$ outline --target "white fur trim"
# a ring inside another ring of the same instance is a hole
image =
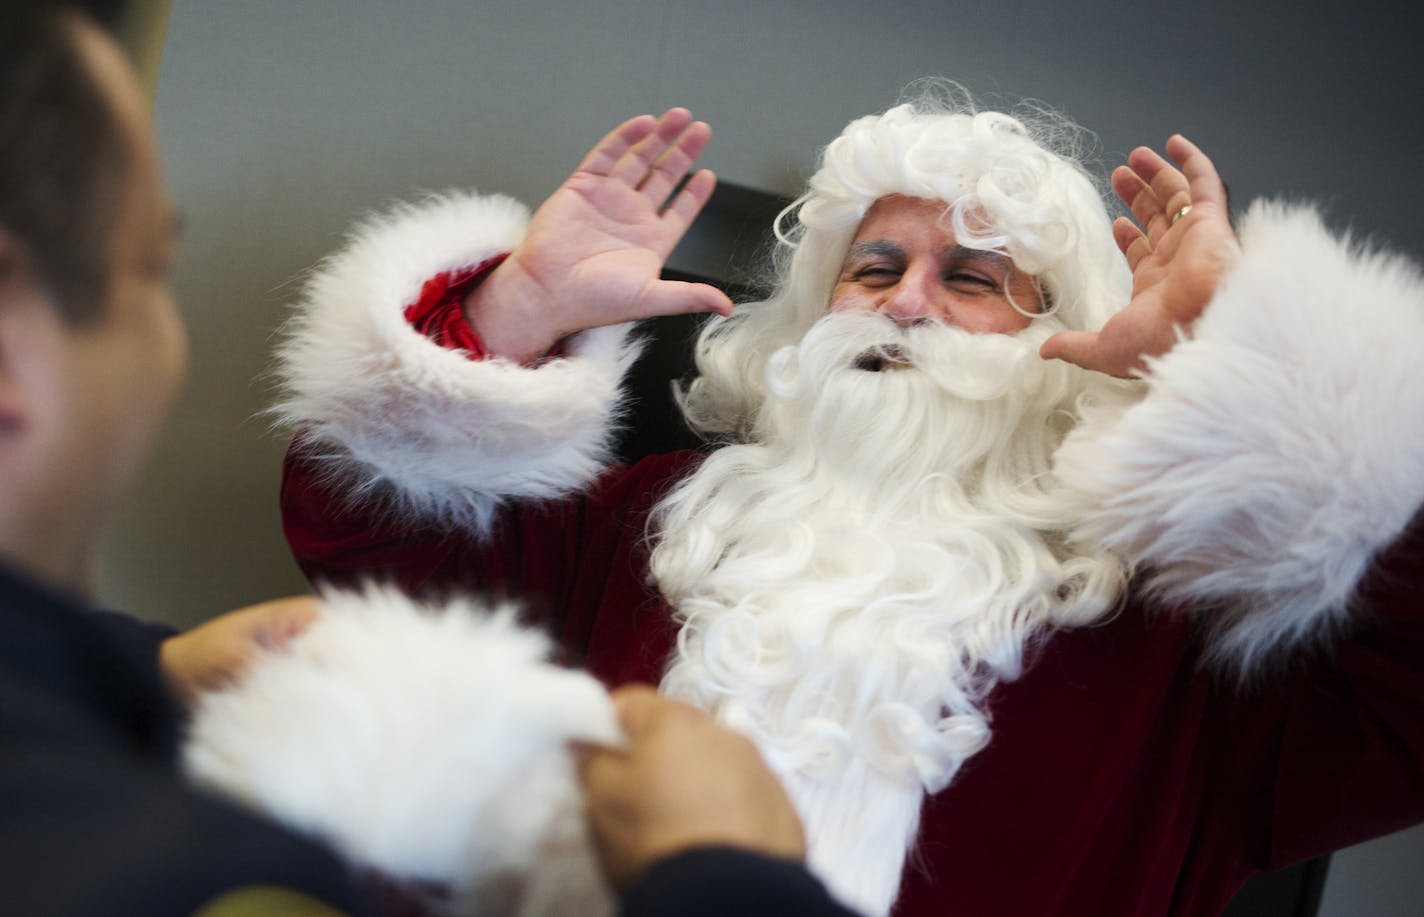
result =
[[[333,474],[356,500],[381,490],[401,515],[475,531],[486,531],[493,512],[504,497],[549,498],[573,491],[588,483],[604,465],[621,379],[637,354],[626,325],[588,330],[569,339],[568,356],[531,369],[503,359],[471,361],[465,353],[437,346],[409,326],[403,315],[427,280],[453,269],[473,266],[516,246],[528,220],[527,209],[509,197],[452,193],[372,217],[355,231],[344,249],[316,267],[277,353],[282,395],[272,414],[302,434],[312,457],[329,461]]]
[[[1148,396],[1101,436],[1075,435],[1059,452],[1058,474],[1084,496],[1088,508],[1079,535],[1120,551],[1148,573],[1150,587],[1167,602],[1201,606],[1212,616],[1214,657],[1247,675],[1277,649],[1321,638],[1344,622],[1351,596],[1375,553],[1398,537],[1424,501],[1424,278],[1406,259],[1361,250],[1331,236],[1314,210],[1257,203],[1242,226],[1243,254],[1190,336],[1151,366]]]
[[[371,588],[363,595],[330,595],[324,615],[285,649],[265,655],[235,687],[203,698],[194,716],[183,760],[192,780],[330,843],[356,864],[374,867],[391,877],[439,882],[452,888],[465,908],[513,913],[598,913],[608,901],[583,825],[581,804],[566,742],[576,739],[618,745],[622,738],[608,694],[592,676],[548,665],[546,638],[516,625],[511,608],[491,612],[460,602],[439,611],[418,607],[394,591]]]

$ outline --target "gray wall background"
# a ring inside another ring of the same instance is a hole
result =
[[[106,541],[103,596],[111,604],[185,626],[235,606],[305,589],[281,538],[275,500],[282,445],[255,416],[268,398],[261,374],[296,277],[338,242],[352,219],[375,206],[427,189],[473,185],[539,202],[611,125],[632,114],[685,104],[717,133],[703,162],[729,181],[793,195],[819,149],[853,116],[886,108],[914,78],[937,73],[960,80],[988,99],[1041,98],[1099,133],[1104,172],[1132,147],[1182,130],[1214,155],[1239,207],[1261,194],[1320,200],[1332,221],[1419,257],[1424,247],[1418,162],[1424,146],[1417,105],[1424,81],[1415,4],[1087,2],[720,0],[606,0],[600,3],[289,0],[180,0],[173,5],[156,98],[157,126],[171,183],[187,220],[177,287],[190,324],[194,362],[189,387],[155,460]],[[1323,914],[1416,915],[1424,903],[1424,828],[1336,857]]]

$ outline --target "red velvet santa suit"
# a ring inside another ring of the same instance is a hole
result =
[[[1418,433],[1384,441],[1350,439],[1378,431],[1327,430],[1325,437],[1378,462],[1374,469],[1327,466],[1312,480],[1358,495],[1378,535],[1362,546],[1370,567],[1352,582],[1348,624],[1341,608],[1305,623],[1344,631],[1321,652],[1297,652],[1246,688],[1204,663],[1201,619],[1178,601],[1150,610],[1137,589],[1120,614],[1101,625],[1054,633],[1031,651],[1026,675],[999,686],[988,702],[994,736],[945,790],[928,801],[894,914],[1216,914],[1252,870],[1274,868],[1424,819],[1424,617],[1416,597],[1424,583],[1420,525],[1407,523],[1420,503],[1423,467]],[[499,468],[512,484],[465,503],[422,478],[383,470],[380,442],[370,445],[322,423],[331,411],[302,379],[284,408],[308,436],[298,437],[282,489],[287,533],[303,567],[317,582],[391,576],[412,592],[454,590],[517,598],[534,620],[557,636],[563,662],[588,668],[606,682],[658,681],[673,644],[671,611],[648,583],[645,514],[700,458],[672,454],[605,471],[578,490],[586,455],[562,456],[563,471],[534,476]],[[1121,464],[1100,473],[1127,497],[1089,521],[1103,536],[1148,565],[1161,563],[1167,513],[1154,513],[1154,478],[1203,458],[1169,415],[1185,402],[1192,411],[1217,396],[1182,399],[1174,372],[1217,355],[1190,350],[1158,369],[1144,408],[1114,433],[1109,452]],[[422,362],[479,348],[448,312],[430,308],[459,294],[442,277],[463,277],[517,240],[518,221],[400,266],[406,276],[375,293],[384,311],[367,337],[393,335]],[[391,258],[418,225],[420,242],[484,213],[489,201],[449,201],[369,230],[314,286],[288,365],[347,347],[352,328],[323,322],[322,310],[354,309],[339,292],[364,278],[372,258]],[[1242,278],[1211,307],[1213,323],[1197,333],[1205,347],[1251,339],[1231,327],[1237,299],[1252,300],[1252,271],[1293,271],[1308,259],[1252,262],[1253,232],[1262,249],[1299,246],[1289,215],[1266,215],[1246,231]],[[464,398],[442,379],[428,397],[407,391],[408,379],[343,383],[366,416],[391,418],[394,406],[446,417],[440,399]],[[1202,544],[1220,544],[1255,500],[1322,500],[1320,494],[1256,489],[1188,521]],[[1356,398],[1397,391],[1410,377],[1391,381],[1370,378],[1393,370],[1353,352],[1325,372],[1338,382],[1368,379],[1342,410],[1323,417],[1351,414]],[[508,466],[535,460],[545,446],[530,447],[529,457],[506,460],[517,411],[495,404],[472,409],[489,430],[474,450],[495,449]],[[614,384],[628,358],[575,340],[566,356],[538,368],[499,367],[499,373],[564,372],[560,364],[604,359]],[[1381,294],[1401,316],[1403,332],[1424,331],[1417,279],[1401,275],[1399,287]],[[1380,265],[1339,252],[1340,268],[1308,286],[1355,290]],[[1164,427],[1184,454],[1166,456],[1158,468],[1145,444]],[[566,377],[540,393],[550,404],[586,393]],[[425,428],[443,448],[449,427],[468,427],[471,417]],[[1424,421],[1418,398],[1403,407],[1402,425]],[[585,417],[554,416],[538,429],[588,423]],[[1291,340],[1262,342],[1264,353],[1288,349]],[[402,430],[377,430],[374,439],[397,442]],[[1249,442],[1256,418],[1236,416]],[[1330,332],[1313,327],[1302,336],[1311,342]],[[1296,456],[1301,464],[1325,464],[1317,455]]]

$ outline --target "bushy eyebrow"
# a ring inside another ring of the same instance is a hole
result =
[[[896,243],[888,240],[873,240],[853,244],[848,251],[843,264],[849,264],[854,261],[880,257],[896,259],[902,259],[906,256],[903,247]]]
[[[902,246],[890,240],[881,239],[859,242],[851,245],[843,262],[843,266],[859,261],[877,258],[886,258],[900,260],[905,259],[905,252]],[[1010,268],[1013,262],[1004,254],[996,251],[973,248],[958,244],[945,248],[942,252],[942,257],[948,261],[961,262],[978,262],[991,264],[997,267]]]

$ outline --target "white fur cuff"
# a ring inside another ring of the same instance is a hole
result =
[[[1243,256],[1187,339],[1151,366],[1149,394],[1103,435],[1072,437],[1059,453],[1058,472],[1066,484],[1085,495],[1086,518],[1078,534],[1121,552],[1148,572],[1150,586],[1167,602],[1211,606],[1216,656],[1246,672],[1275,648],[1322,636],[1343,620],[1352,594],[1375,553],[1397,537],[1424,502],[1424,282],[1415,266],[1401,258],[1360,251],[1331,236],[1311,209],[1257,203],[1242,226]]]
[[[357,229],[345,248],[315,269],[277,354],[282,396],[272,413],[303,436],[310,458],[328,462],[345,489],[357,496],[378,488],[389,491],[403,515],[478,531],[486,531],[494,510],[504,497],[551,498],[580,488],[603,467],[621,380],[637,351],[628,341],[629,325],[586,330],[569,341],[568,355],[533,370],[500,358],[472,362],[465,353],[440,347],[409,326],[403,314],[428,280],[444,272],[476,265],[517,245],[528,221],[528,210],[509,197],[453,193],[373,217]]]
[[[365,594],[328,596],[324,615],[285,649],[265,656],[231,689],[203,697],[194,717],[184,756],[192,780],[322,840],[362,867],[373,867],[391,878],[439,883],[453,891],[459,909],[519,914],[560,912],[560,902],[583,914],[609,900],[588,842],[567,742],[576,739],[613,745],[622,741],[610,698],[593,677],[546,664],[547,641],[538,633],[518,628],[510,608],[491,613],[463,603],[438,611],[417,607],[394,591],[371,589]]]

